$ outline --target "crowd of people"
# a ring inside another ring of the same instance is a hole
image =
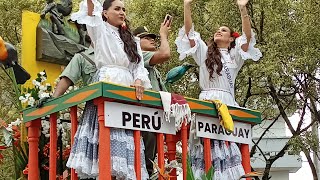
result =
[[[111,82],[121,85],[135,87],[137,100],[142,100],[144,89],[151,89],[155,91],[167,91],[156,66],[169,60],[171,54],[168,39],[172,18],[167,16],[160,26],[159,35],[151,33],[144,27],[138,27],[132,32],[126,18],[126,10],[124,4],[121,0],[105,0],[102,5],[98,0],[83,0],[80,4],[79,11],[71,15],[71,19],[80,24],[85,24],[91,40],[91,46],[85,51],[76,54],[61,75],[53,96],[57,97],[63,94],[67,88],[81,79],[85,85],[99,81]],[[254,47],[256,41],[252,30],[248,13],[246,7],[248,0],[236,0],[241,14],[243,36],[234,32],[231,27],[223,26],[213,31],[212,37],[207,43],[202,40],[200,34],[194,30],[191,14],[191,5],[193,0],[184,0],[184,25],[180,30],[175,42],[181,60],[190,55],[199,67],[199,82],[201,89],[199,100],[219,100],[228,105],[237,106],[234,95],[234,86],[236,77],[245,60],[250,59],[257,61],[262,56],[260,50]],[[80,178],[99,178],[98,166],[99,160],[98,147],[99,131],[97,113],[97,108],[91,100],[87,103],[77,130],[69,159],[67,163],[68,167],[75,169]],[[134,168],[134,148],[133,131],[111,128],[110,135],[111,142],[110,146],[111,152],[112,178],[117,179],[136,179]],[[241,155],[238,147],[235,143],[212,140],[212,160],[215,171],[215,179],[238,179],[244,172],[241,163]],[[141,142],[141,168],[142,179],[148,179],[153,172],[153,165],[151,161],[155,159],[156,151],[156,138],[154,133],[143,132]],[[204,172],[203,143],[201,139],[194,138],[189,144],[192,168],[196,177],[200,177]],[[156,45],[156,38],[160,38],[160,47]]]

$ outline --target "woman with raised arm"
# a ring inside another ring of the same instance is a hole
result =
[[[250,59],[258,61],[262,55],[259,49],[254,48],[256,41],[252,30],[248,13],[246,7],[248,0],[236,0],[241,14],[243,36],[240,36],[230,28],[226,26],[222,26],[213,32],[213,36],[207,44],[202,40],[199,33],[194,31],[191,15],[191,4],[193,0],[184,0],[184,27],[180,29],[179,34],[176,40],[177,50],[180,55],[180,60],[191,55],[199,67],[200,71],[199,80],[201,91],[198,99],[205,100],[219,100],[223,103],[233,106],[238,106],[235,100],[234,91],[234,86],[236,77],[245,60]],[[223,141],[212,141],[212,160],[214,161],[215,173],[215,179],[228,179],[226,180],[238,179],[244,173],[241,163],[241,155],[236,144],[232,143],[228,146]],[[204,165],[202,153],[203,148],[201,141],[191,141],[191,157],[192,167],[197,178],[203,173]]]
[[[151,88],[150,82],[148,78],[148,71],[144,68],[139,40],[134,38],[126,22],[126,16],[124,4],[121,0],[105,0],[102,7],[98,0],[83,0],[80,4],[80,10],[76,13],[72,14],[71,19],[81,24],[86,24],[88,32],[94,47],[94,61],[98,70],[95,77],[95,81],[101,81],[110,82],[126,86],[134,86],[136,90],[137,99],[141,100],[143,94],[144,88]],[[97,178],[99,174],[98,169],[98,131],[97,108],[91,101],[86,103],[86,107],[83,114],[82,121],[76,133],[70,156],[67,163],[67,166],[75,169],[80,178]],[[133,132],[130,130],[117,129],[111,128],[110,133],[110,139],[112,175],[114,179],[136,179],[134,164],[134,145]],[[148,179],[148,174],[146,170],[144,158],[142,158],[142,171],[142,179]],[[144,146],[141,141],[141,157],[144,157]]]

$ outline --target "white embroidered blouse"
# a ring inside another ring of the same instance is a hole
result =
[[[138,38],[134,38],[137,45],[138,52],[141,58],[140,64],[130,62],[129,58],[124,50],[124,44],[120,37],[119,33],[118,28],[113,26],[108,23],[103,21],[102,16],[103,7],[98,0],[92,0],[94,5],[93,16],[88,16],[87,0],[83,0],[80,4],[79,11],[71,15],[71,19],[78,22],[80,24],[86,24],[88,33],[94,46],[95,57],[94,61],[98,69],[105,71],[106,75],[103,75],[105,79],[112,82],[117,83],[124,85],[130,85],[134,82],[129,82],[138,79],[142,81],[145,88],[151,88],[150,81],[148,77],[148,71],[144,68],[144,64],[142,56],[142,52],[140,46],[140,41]],[[132,77],[124,77],[124,70],[127,70],[131,73]]]
[[[236,46],[229,51],[228,49],[220,48],[221,59],[223,66],[220,76],[214,72],[213,77],[211,81],[209,77],[209,72],[206,66],[205,61],[207,57],[208,46],[206,44],[201,38],[199,33],[194,31],[194,26],[192,26],[188,36],[186,35],[184,26],[181,28],[175,42],[177,46],[177,50],[180,55],[178,59],[182,60],[188,56],[191,55],[197,64],[200,68],[199,73],[199,83],[202,90],[201,94],[199,95],[199,99],[213,100],[217,99],[222,101],[224,103],[233,106],[239,106],[235,101],[234,94],[234,85],[236,77],[240,69],[244,65],[244,60],[251,59],[258,61],[262,55],[259,49],[255,48],[256,42],[253,31],[249,46],[248,51],[244,52],[241,48],[242,45],[247,43],[247,39],[245,35],[240,36],[236,40]],[[193,39],[195,42],[195,46],[191,48],[189,41],[189,39]]]

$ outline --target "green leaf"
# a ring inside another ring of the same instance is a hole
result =
[[[191,166],[190,158],[188,155],[187,162],[187,180],[195,180],[193,172]]]
[[[214,176],[214,168],[212,165],[206,175],[206,177],[208,180],[212,180]]]

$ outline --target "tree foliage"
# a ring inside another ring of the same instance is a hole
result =
[[[320,26],[317,22],[320,11],[320,2],[312,0],[295,1],[289,0],[250,0],[248,6],[253,29],[256,35],[257,45],[263,53],[263,58],[258,62],[247,61],[238,76],[236,83],[236,99],[241,106],[261,111],[264,120],[270,120],[277,121],[279,116],[283,118],[293,135],[291,140],[276,156],[266,159],[266,170],[263,179],[268,179],[270,168],[273,162],[284,155],[288,149],[298,152],[302,151],[310,157],[309,152],[316,149],[319,140],[310,134],[310,127],[315,123],[319,123],[319,115],[316,108],[319,103],[319,92],[320,82],[319,78],[320,52]],[[180,64],[174,43],[178,30],[183,24],[183,0],[128,0],[129,17],[134,27],[143,25],[148,27],[153,32],[158,32],[159,26],[166,13],[173,15],[174,19],[170,37],[171,48],[173,55],[170,61],[161,66],[163,75],[173,66]],[[228,25],[241,33],[241,23],[240,14],[235,1],[194,0],[192,9],[195,30],[199,32],[204,40],[210,38],[216,28],[222,25]],[[196,87],[191,90],[190,86],[197,86],[198,82],[191,84],[184,79],[174,86],[179,87],[185,87],[190,89],[177,88],[180,93],[189,96],[196,97],[200,93]],[[298,126],[294,127],[289,117],[296,111],[300,114]],[[310,112],[314,118],[309,122],[305,112]],[[314,170],[313,163],[308,160],[315,179],[317,178]],[[253,148],[253,155],[258,149]]]
[[[17,49],[20,56],[21,36],[21,19],[23,10],[27,10],[36,12],[40,12],[42,8],[45,1],[35,0],[28,0],[24,1],[16,0],[7,1],[3,0],[0,0],[0,35],[5,41],[10,43],[14,45]],[[4,120],[8,123],[14,120],[19,116],[19,112],[17,102],[19,101],[17,96],[13,89],[13,85],[12,80],[8,75],[9,71],[4,69],[1,64],[0,75],[0,108],[0,119]],[[0,176],[5,179],[13,179],[13,177],[17,177],[14,165],[15,158],[10,147],[10,149],[2,151],[7,158],[4,159],[0,166]],[[0,141],[3,140],[0,134]]]
[[[247,61],[238,76],[236,84],[236,99],[241,106],[262,111],[263,119],[276,121],[280,115],[285,121],[293,135],[291,141],[276,155],[265,160],[271,165],[266,165],[265,175],[263,179],[267,180],[272,163],[282,156],[286,151],[290,149],[297,153],[303,151],[307,157],[315,179],[317,178],[314,172],[313,164],[310,158],[309,151],[316,151],[316,145],[320,143],[317,138],[310,134],[310,127],[315,123],[319,123],[320,118],[317,109],[319,102],[320,81],[319,77],[320,55],[320,25],[318,21],[320,10],[320,0],[250,0],[248,6],[253,28],[256,34],[257,44],[263,54],[263,58],[258,62]],[[172,59],[159,67],[164,78],[166,73],[173,67],[181,64],[178,58],[174,41],[178,33],[179,28],[183,26],[183,0],[125,0],[128,11],[129,18],[131,22],[131,29],[140,26],[147,26],[150,31],[155,33],[159,32],[160,24],[167,13],[171,14],[174,18],[170,36]],[[199,32],[204,40],[209,39],[216,28],[222,25],[228,25],[241,33],[241,25],[240,14],[234,0],[221,1],[215,0],[193,0],[193,18],[195,30]],[[20,49],[21,39],[21,15],[23,10],[29,10],[35,12],[40,12],[44,6],[45,0],[12,0],[8,1],[0,0],[0,36]],[[0,84],[0,118],[7,120],[13,119],[13,115],[16,111],[10,80],[1,69],[0,74],[1,79]],[[191,69],[182,80],[172,86],[176,92],[184,95],[197,98],[199,91],[198,82],[189,81],[192,74],[197,73],[197,69]],[[296,111],[300,114],[298,126],[294,127],[289,117]],[[311,122],[307,121],[306,113],[309,112],[313,118]],[[9,171],[1,166],[0,175],[4,170]],[[253,148],[252,153],[256,153],[257,149]],[[80,0],[76,0],[73,4],[78,4]],[[192,58],[186,61],[193,62]],[[258,145],[260,141],[254,143]]]

